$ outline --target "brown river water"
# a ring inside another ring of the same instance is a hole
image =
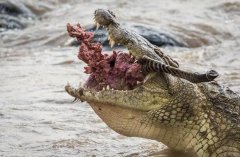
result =
[[[100,1],[88,0],[62,0],[42,1],[21,0],[35,12],[41,18],[35,21],[24,30],[10,30],[0,34],[0,156],[129,156],[144,156],[177,157],[182,156],[168,151],[164,145],[155,141],[119,135],[106,126],[102,121],[93,111],[87,103],[72,103],[73,99],[64,91],[64,87],[68,81],[73,85],[77,86],[79,81],[87,78],[82,69],[84,64],[75,57],[79,48],[67,46],[70,38],[66,32],[66,22],[75,23],[79,22],[83,25],[93,24],[93,13],[96,8],[110,9],[115,12],[120,22],[139,23],[152,26],[171,33],[180,41],[185,43],[190,48],[170,47],[161,48],[163,51],[179,61],[182,68],[194,71],[203,72],[212,68],[221,73],[217,80],[224,85],[228,86],[235,91],[240,92],[240,0],[171,0],[153,0],[149,1],[133,0],[104,0]]]

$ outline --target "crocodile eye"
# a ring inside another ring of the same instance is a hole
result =
[[[116,16],[112,11],[108,10],[109,13],[115,18],[116,18]]]

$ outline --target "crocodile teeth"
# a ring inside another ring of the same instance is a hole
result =
[[[112,40],[111,44],[111,48],[114,46],[115,42]]]
[[[153,77],[156,73],[149,73],[145,78],[143,81],[144,84],[146,82]]]
[[[75,99],[71,102],[75,102],[79,100],[77,98],[73,98]]]
[[[73,101],[73,103],[80,101],[83,102],[81,99],[75,98]]]
[[[108,84],[106,88],[108,90],[110,90],[110,86]]]
[[[112,39],[110,35],[108,36],[109,44],[111,47],[111,48],[115,45],[115,41]]]
[[[112,48],[115,44],[114,40],[110,39],[110,47]]]
[[[98,30],[100,26],[100,24],[96,22],[96,30]]]

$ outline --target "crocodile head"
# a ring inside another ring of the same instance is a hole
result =
[[[150,138],[154,139],[159,133],[159,129],[154,129],[152,122],[150,123],[147,117],[149,112],[162,106],[167,104],[172,101],[172,97],[169,89],[171,88],[170,83],[172,80],[165,74],[156,74],[154,75],[145,77],[145,80],[140,82],[130,89],[123,86],[115,88],[109,82],[107,87],[97,89],[90,84],[97,84],[92,82],[88,79],[86,83],[82,83],[82,86],[77,89],[69,85],[66,86],[65,89],[69,94],[79,100],[88,102],[94,110],[103,120],[108,126],[117,132],[124,135],[131,136],[136,136]],[[148,51],[142,51],[145,49],[150,49],[149,47],[142,48],[141,42],[145,42],[146,45],[149,42],[137,34],[132,35],[132,33],[121,27],[117,22],[115,16],[111,11],[107,11],[99,9],[95,11],[95,16],[94,18],[97,25],[105,26],[108,31],[110,39],[110,44],[119,43],[127,47],[128,49],[134,57],[134,61],[137,61],[137,57],[143,55],[143,53]],[[113,75],[112,79],[120,79],[114,76]],[[143,40],[139,43],[137,42]],[[137,45],[139,45],[139,50]]]
[[[179,150],[185,150],[192,147],[192,145],[188,145],[190,140],[193,143],[198,141],[192,139],[192,135],[181,140],[181,137],[193,127],[186,127],[186,124],[193,121],[193,117],[203,116],[201,111],[197,116],[191,104],[200,104],[205,102],[204,96],[200,94],[196,85],[184,80],[174,77],[165,73],[155,73],[151,75],[144,76],[145,78],[136,84],[136,76],[140,70],[134,66],[139,59],[143,55],[161,60],[161,57],[154,52],[154,46],[142,37],[122,27],[117,21],[115,16],[112,12],[99,9],[95,11],[95,22],[99,25],[106,27],[108,31],[111,46],[118,43],[126,47],[130,53],[126,58],[133,55],[133,60],[129,62],[125,63],[126,60],[117,60],[120,54],[116,54],[115,57],[105,57],[100,55],[101,47],[97,44],[89,44],[84,42],[89,42],[93,35],[82,32],[84,39],[80,49],[83,53],[79,54],[79,58],[90,65],[89,55],[85,55],[84,51],[89,51],[94,55],[95,60],[91,60],[91,64],[98,65],[93,68],[101,72],[94,76],[99,78],[103,76],[112,80],[104,83],[104,87],[100,86],[103,82],[98,82],[90,78],[83,84],[79,88],[75,88],[69,85],[65,85],[65,90],[72,96],[79,100],[88,102],[98,116],[112,129],[121,134],[128,136],[140,137],[157,140],[174,149]],[[116,87],[116,79],[119,84],[123,81],[130,78],[124,78],[125,75],[110,75],[104,71],[110,69],[105,63],[112,64],[112,59],[110,63],[108,58],[115,58],[113,63],[118,62],[117,73],[120,73],[119,69],[126,67],[135,69],[132,77],[135,82],[131,88],[126,88],[125,84]],[[76,33],[74,28],[68,25],[68,32],[74,32],[69,35],[75,37]],[[79,24],[80,34],[82,30]],[[99,59],[102,60],[95,64]]]

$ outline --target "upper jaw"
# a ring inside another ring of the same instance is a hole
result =
[[[144,51],[141,51],[145,48],[141,44],[137,44],[142,42],[142,43],[148,46],[149,45],[148,41],[147,43],[144,41],[147,41],[137,34],[133,33],[134,32],[129,31],[122,26],[118,23],[117,24],[115,17],[113,22],[107,25],[99,19],[101,19],[100,16],[96,16],[96,14],[94,18],[97,30],[100,26],[101,26],[107,29],[108,35],[109,44],[112,49],[116,43],[118,45],[124,46],[128,49],[129,53],[137,59],[141,58],[144,55],[146,55]]]
[[[128,33],[125,29],[121,28],[119,23],[116,21],[116,17],[115,17],[114,13],[108,10],[99,9],[95,11],[94,16],[94,21],[97,29],[101,26],[104,28],[106,28],[108,33],[108,38],[110,47],[113,48],[115,44],[125,46],[128,48],[128,46],[129,40],[127,39]]]
[[[95,10],[94,14],[94,18],[96,25],[97,23],[99,27],[100,25],[106,27],[110,25],[111,24],[117,24],[115,15],[109,10],[98,9],[96,10]]]

